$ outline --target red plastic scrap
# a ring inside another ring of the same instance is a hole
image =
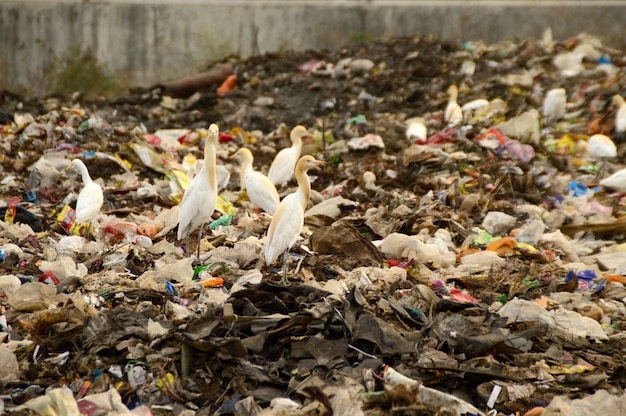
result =
[[[50,270],[49,270],[40,275],[38,279],[39,281],[40,282],[48,284],[56,285],[60,284],[54,273]]]
[[[429,137],[426,141],[429,144],[440,144],[454,141],[458,130],[455,126],[452,128],[447,128],[440,131]],[[418,139],[413,143],[419,144],[420,140]]]
[[[219,142],[221,143],[225,143],[230,142],[234,140],[233,136],[230,135],[226,133],[220,132],[219,135]]]
[[[161,140],[157,135],[151,134],[144,134],[143,136],[146,141],[150,144],[156,147],[159,147],[161,144]]]
[[[480,141],[486,139],[496,139],[501,143],[499,144],[504,145],[509,139],[500,132],[500,131],[496,129],[498,128],[492,127],[491,128],[479,135],[474,138],[474,141]]]
[[[5,212],[4,221],[9,223],[13,223],[17,213],[17,204],[20,202],[20,198],[17,196],[13,196],[9,199],[8,203],[8,206]]]

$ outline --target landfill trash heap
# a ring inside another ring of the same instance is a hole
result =
[[[33,97],[0,90],[0,192],[3,202],[0,212],[0,411],[10,415],[134,414],[139,415],[379,415],[396,414],[515,415],[626,414],[626,198],[626,56],[585,33],[559,42],[548,29],[541,39],[512,40],[491,45],[419,35],[354,42],[332,50],[288,51],[244,58],[232,56],[212,64],[206,73],[163,83],[111,98],[88,98],[84,95]]]

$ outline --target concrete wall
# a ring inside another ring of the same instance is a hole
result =
[[[622,1],[379,1],[340,0],[300,1],[213,1],[209,0],[148,2],[144,1],[12,1],[0,0],[0,88],[39,94],[45,92],[47,81],[44,77],[47,68],[68,54],[72,48],[89,49],[106,69],[127,80],[130,85],[142,86],[195,73],[206,68],[208,62],[232,53],[244,56],[289,48],[326,48],[338,46],[362,35],[432,33],[441,37],[484,41],[490,43],[505,39],[530,37],[539,38],[546,27],[551,27],[557,40],[582,32],[598,35],[606,44],[620,48],[626,43],[626,3]]]

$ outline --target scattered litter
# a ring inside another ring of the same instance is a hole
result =
[[[0,91],[1,189],[0,220],[0,374],[3,413],[148,415],[153,414],[414,414],[507,415],[625,413],[626,231],[624,101],[626,59],[622,53],[585,34],[557,41],[548,30],[542,40],[506,41],[491,45],[478,41],[441,40],[432,36],[388,37],[331,50],[275,53],[245,59],[233,56],[207,72],[110,99],[86,102],[80,96],[32,98]],[[228,158],[242,147],[253,153],[255,170],[267,176],[275,156],[284,149],[325,161],[298,193],[292,172],[276,176],[278,199],[295,198],[305,222],[281,260],[266,265],[264,253],[273,213],[253,195],[240,192],[239,166]],[[186,256],[186,235],[178,233],[182,200],[194,179],[210,181],[216,205],[190,204],[203,223],[192,231]],[[83,187],[81,178],[66,169],[81,159],[99,197],[76,200]],[[299,125],[303,140],[292,142],[290,130]],[[285,268],[289,285],[280,283]],[[205,168],[215,156],[215,170]]]

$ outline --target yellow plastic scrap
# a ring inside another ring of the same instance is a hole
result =
[[[197,159],[193,154],[189,153],[184,157],[183,164],[190,167],[194,165],[196,163]]]
[[[516,248],[522,253],[526,254],[535,255],[539,254],[539,250],[533,246],[529,244],[525,243],[517,242]]]
[[[241,137],[245,144],[255,145],[257,141],[257,138],[251,133],[242,129],[241,127],[234,127],[229,131],[229,135],[233,136],[234,137]]]
[[[115,158],[119,161],[121,165],[126,166],[127,169],[130,170],[132,169],[132,163],[127,160],[122,158],[119,154],[115,153]]]
[[[191,179],[186,173],[181,170],[177,169],[172,169],[169,173],[169,175],[173,177],[176,181],[181,189],[186,190],[188,187],[191,181]]]
[[[565,134],[561,139],[557,141],[556,145],[556,149],[555,153],[562,155],[568,155],[575,154],[577,148],[576,141],[571,138],[569,134]]]
[[[578,170],[588,170],[593,168],[593,166],[591,165],[586,161],[582,158],[578,157],[572,157],[571,159],[571,163],[572,167]]]
[[[588,140],[589,136],[585,135],[570,133],[566,133],[557,143],[557,154],[575,154],[579,152],[578,142]]]
[[[249,197],[247,191],[247,190],[243,189],[245,190],[241,191],[237,199],[237,201],[249,201]]]
[[[161,389],[166,391],[170,391],[172,388],[174,384],[175,380],[175,376],[171,373],[168,373],[156,383],[157,387]]]
[[[177,204],[181,202],[184,189],[187,189],[191,180],[188,175],[184,172],[180,170],[176,169],[172,169],[166,177],[170,182],[171,195],[170,198],[173,202]]]
[[[229,200],[225,198],[220,194],[217,199],[216,204],[216,210],[217,210],[223,214],[227,215],[229,214],[233,216],[237,215],[237,210]]]

